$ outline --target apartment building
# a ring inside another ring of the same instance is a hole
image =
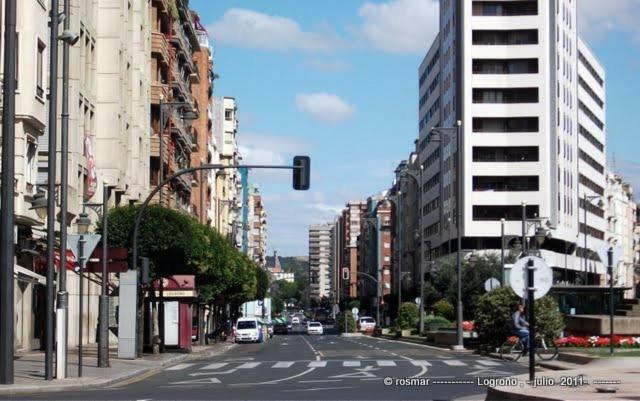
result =
[[[345,265],[344,262],[344,240],[343,219],[341,214],[334,221],[330,223],[332,228],[332,241],[331,245],[332,249],[332,278],[331,282],[332,286],[332,298],[335,304],[340,305],[345,296],[343,292],[343,288],[346,287],[343,282],[342,275],[342,270]]]
[[[252,205],[252,217],[250,223],[251,230],[250,233],[250,247],[252,250],[252,260],[259,266],[263,268],[266,266],[267,238],[267,214],[265,210],[261,193],[259,187],[255,186],[253,188],[253,192],[250,197],[250,201]]]
[[[309,227],[309,280],[310,288],[309,293],[310,299],[318,301],[324,298],[328,298],[331,291],[330,272],[332,264],[332,259],[331,234],[332,228],[331,224],[325,224],[323,225],[317,225]]]
[[[235,226],[235,222],[239,219],[239,214],[242,205],[240,173],[235,169],[226,169],[215,172],[216,203],[211,205],[216,209],[216,226],[221,234],[227,237],[235,243],[237,235]],[[237,164],[241,161],[236,138],[238,129],[237,108],[235,99],[231,97],[213,98],[212,103],[213,132],[218,148],[218,155],[219,163],[226,166]]]
[[[366,202],[358,201],[351,201],[346,204],[346,208],[342,212],[343,253],[343,257],[344,267],[348,268],[349,274],[349,279],[343,284],[346,288],[345,298],[348,297],[354,299],[358,297],[357,287],[358,255],[358,237],[361,232],[363,222],[362,215],[366,212],[367,208]]]
[[[16,248],[14,270],[14,310],[16,317],[14,329],[14,345],[16,350],[30,350],[39,348],[44,342],[44,300],[46,279],[43,271],[36,263],[37,258],[33,251],[41,252],[43,248],[42,235],[43,222],[30,207],[38,185],[38,162],[43,148],[46,152],[47,94],[49,82],[47,72],[49,53],[48,9],[46,3],[34,2],[16,2],[16,28],[17,32],[15,114],[15,135],[14,152],[15,160],[14,199],[16,234]],[[0,48],[5,49],[4,34],[0,40]],[[4,55],[2,51],[0,62],[4,64]],[[5,2],[0,2],[3,12]]]
[[[484,1],[440,0],[440,31],[419,67],[419,136],[416,147],[422,169],[422,239],[430,243],[437,256],[456,249],[455,239],[457,141],[460,143],[460,202],[462,249],[500,249],[500,219],[506,219],[506,235],[516,235],[521,232],[522,203],[526,204],[526,219],[539,219],[552,233],[540,252],[553,268],[569,272],[568,281],[594,283],[605,271],[592,250],[603,241],[606,224],[602,208],[597,205],[598,198],[604,196],[605,178],[605,72],[598,61],[577,34],[577,1],[563,0],[546,2],[529,0],[507,1]],[[452,128],[435,137],[429,137],[432,127]],[[460,140],[456,141],[455,128],[460,121]],[[579,238],[586,235],[588,239],[586,251]],[[587,221],[583,216],[583,208],[587,209]]]
[[[149,60],[151,73],[151,124],[154,134],[151,140],[150,183],[154,188],[160,181],[160,163],[162,163],[164,177],[191,166],[192,154],[198,151],[199,145],[196,128],[199,119],[207,121],[207,115],[202,115],[207,106],[197,102],[196,96],[200,90],[201,77],[205,77],[205,85],[209,78],[208,71],[200,71],[196,61],[196,53],[202,51],[200,42],[203,35],[197,33],[193,14],[189,9],[187,0],[176,0],[172,2],[152,0],[150,13],[152,36],[151,56]],[[175,179],[162,190],[162,201],[163,205],[195,215],[191,200],[193,185],[197,185],[196,177],[182,176]],[[164,116],[164,133],[160,133],[160,114]],[[207,54],[202,54],[201,64],[208,65]],[[160,140],[162,136],[162,142],[162,161],[160,161]],[[181,103],[180,107],[169,103]],[[192,115],[195,108],[197,115]]]
[[[611,173],[607,173],[607,185],[605,189],[605,217],[607,222],[606,239],[607,243],[621,246],[622,250],[619,263],[614,271],[614,284],[631,288],[624,293],[626,298],[633,298],[635,293],[635,286],[636,282],[635,278],[634,231],[636,223],[637,205],[634,201],[634,196],[633,188],[618,175]],[[609,279],[603,276],[603,284]]]

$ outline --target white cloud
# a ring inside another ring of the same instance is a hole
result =
[[[336,95],[322,92],[316,93],[306,93],[298,94],[295,99],[296,106],[299,110],[308,114],[315,120],[321,122],[334,124],[345,120],[351,117],[355,114],[355,108]]]
[[[318,26],[314,31],[304,31],[296,20],[276,15],[270,15],[243,8],[231,8],[225,12],[222,18],[209,25],[207,29],[214,41],[219,43],[228,44],[249,48],[270,51],[298,51],[328,53],[346,47],[346,42],[342,39],[325,24]]]
[[[393,0],[385,3],[375,3],[367,2],[359,8],[358,13],[361,20],[361,25],[354,29],[356,33],[363,37],[372,44],[374,48],[387,52],[400,53],[425,53],[438,30],[439,12],[439,2],[435,0]]]
[[[614,31],[628,32],[631,36],[632,41],[640,44],[640,25],[638,22],[640,19],[640,0],[617,0],[613,1],[593,0],[580,0],[578,4],[578,25],[580,32],[584,35],[587,40],[597,40],[608,33]]]
[[[347,70],[351,66],[343,60],[335,59],[330,60],[316,59],[305,60],[304,65],[308,67],[319,71],[328,72],[339,72]]]
[[[239,151],[245,163],[250,164],[285,165],[291,163],[293,155],[302,154],[308,154],[312,146],[310,142],[300,138],[267,134],[252,133],[239,133]],[[268,181],[283,181],[290,180],[291,173],[285,170],[270,170],[263,169],[250,171],[250,181],[260,183]]]

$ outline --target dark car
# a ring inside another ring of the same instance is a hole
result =
[[[288,327],[286,323],[276,323],[273,327],[273,333],[276,334],[288,334]]]

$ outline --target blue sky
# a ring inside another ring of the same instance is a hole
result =
[[[293,192],[289,174],[282,172],[252,172],[252,180],[261,186],[268,215],[269,250],[285,255],[303,255],[307,253],[307,230],[309,225],[329,221],[350,200],[362,199],[391,185],[394,166],[412,150],[417,131],[417,68],[437,29],[437,0],[344,1],[253,0],[233,1],[192,0],[189,5],[198,12],[210,35],[214,49],[214,69],[221,78],[215,82],[215,96],[234,96],[238,103],[239,132],[238,141],[245,159],[250,162],[284,164],[295,154],[309,154],[312,158],[312,189],[307,192]],[[640,136],[637,128],[640,124],[640,26],[640,0],[579,0],[580,25],[584,27],[583,35],[607,70],[607,95],[608,153],[615,156],[617,170],[640,190]]]

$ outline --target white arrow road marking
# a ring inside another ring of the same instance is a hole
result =
[[[182,364],[178,364],[171,367],[164,369],[170,371],[181,370],[185,369],[194,365],[195,364],[189,363],[186,363]]]
[[[213,377],[209,378],[205,378],[186,381],[176,382],[169,383],[169,384],[174,385],[191,384],[189,385],[198,384],[219,384],[222,382],[218,379]]]
[[[324,367],[327,365],[327,361],[311,361],[308,365],[309,368],[313,367],[315,368],[320,367]]]
[[[271,367],[273,368],[287,368],[291,367],[294,363],[295,362],[278,362]]]
[[[212,363],[210,364],[205,366],[200,369],[204,370],[211,370],[218,369],[227,365],[229,363]]]
[[[354,369],[356,370],[356,372],[339,375],[330,376],[330,378],[373,378],[378,377],[372,373],[370,372],[372,371],[379,370],[379,368],[375,368],[372,366],[366,366],[366,367],[358,369]]]

